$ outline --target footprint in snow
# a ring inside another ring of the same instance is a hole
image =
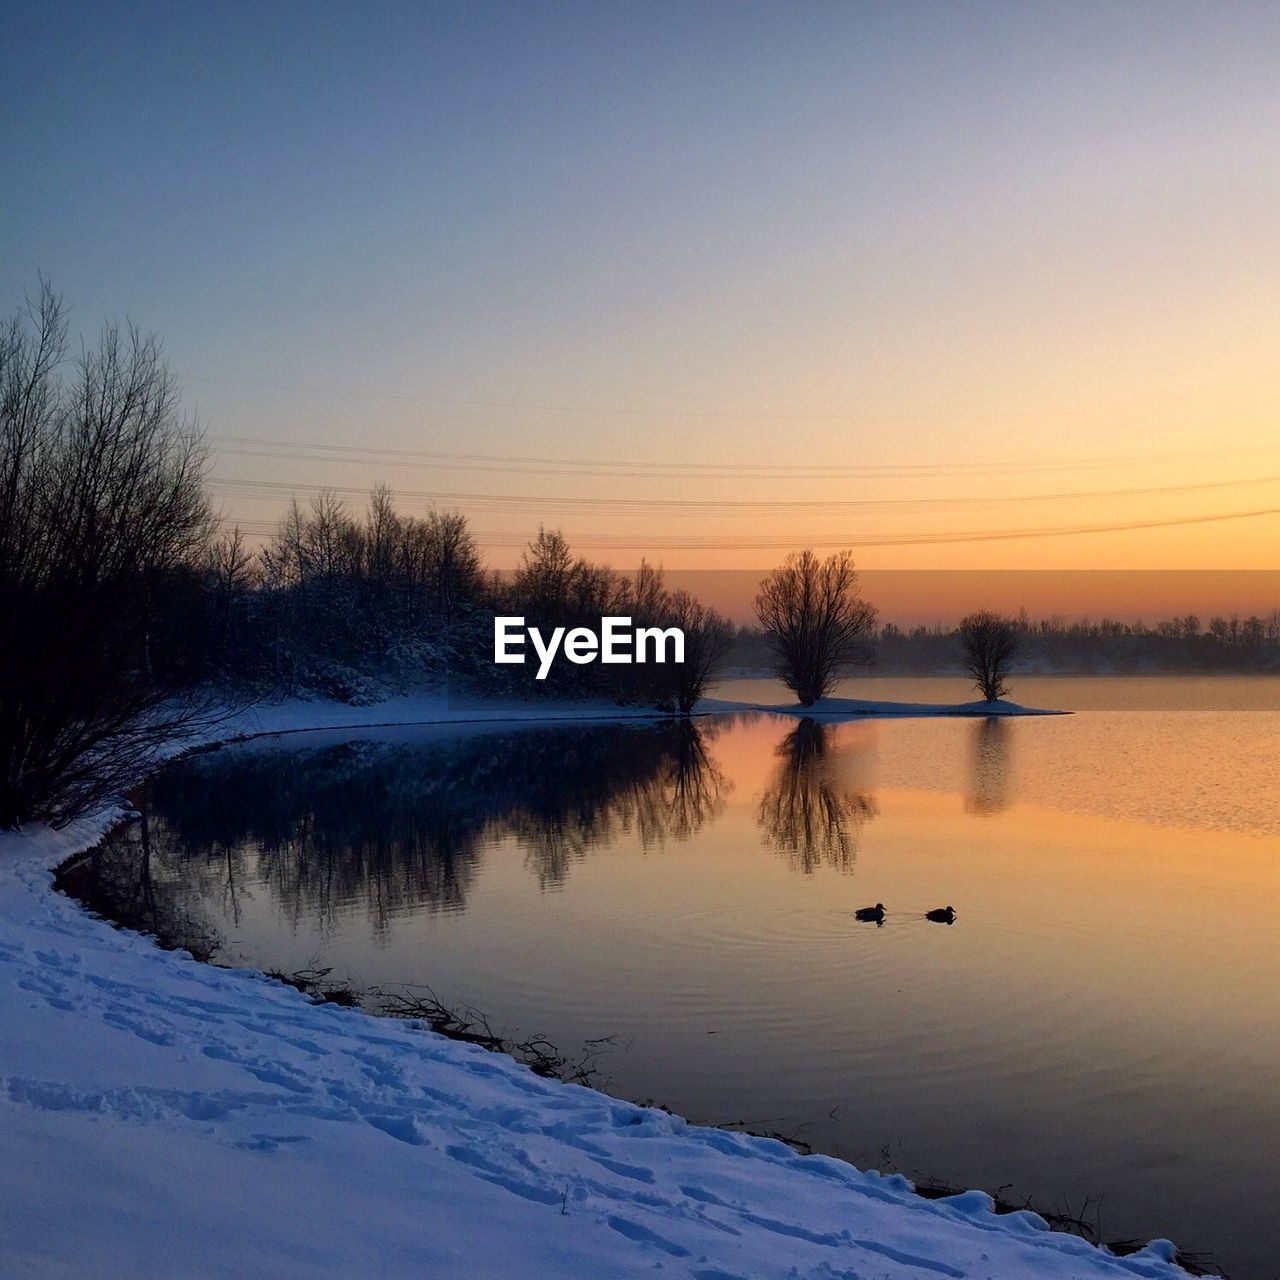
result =
[[[689,1257],[689,1250],[663,1237],[639,1223],[615,1215],[607,1219],[608,1225],[614,1230],[631,1240],[652,1245],[675,1257]]]

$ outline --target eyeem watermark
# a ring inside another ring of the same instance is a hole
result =
[[[631,616],[602,616],[599,634],[586,627],[555,627],[548,638],[536,627],[526,627],[524,616],[497,616],[494,620],[494,664],[525,664],[525,638],[530,641],[539,663],[536,679],[544,681],[559,651],[571,662],[582,666],[597,660],[607,664],[684,662],[685,636],[681,628],[640,627],[633,630]]]

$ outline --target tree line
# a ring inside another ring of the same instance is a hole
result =
[[[1024,612],[1007,620],[1016,639],[1020,669],[1066,673],[1157,673],[1272,672],[1280,670],[1280,612],[1279,608],[1262,615],[1215,615],[1203,620],[1195,613],[1149,624],[1108,619],[1068,621],[1060,617],[1032,620]],[[878,670],[906,674],[945,673],[956,670],[960,628],[939,626],[904,629],[890,623],[882,627],[876,640]]]
[[[360,511],[330,493],[290,506],[266,544],[252,549],[238,528],[222,529],[207,488],[209,458],[198,424],[185,415],[158,341],[130,325],[108,324],[70,360],[65,307],[45,281],[34,297],[0,329],[0,737],[0,829],[34,819],[61,823],[103,802],[145,771],[163,750],[208,728],[228,707],[296,694],[369,704],[400,690],[429,686],[493,697],[593,698],[687,715],[727,660],[766,664],[805,707],[829,695],[842,674],[878,654],[882,667],[962,663],[986,700],[1001,698],[1015,653],[1034,658],[1064,634],[1074,643],[1093,643],[1096,632],[977,612],[949,632],[878,627],[875,607],[863,599],[851,552],[797,552],[764,577],[755,602],[758,631],[746,633],[685,591],[670,589],[653,565],[626,574],[576,555],[558,530],[540,529],[511,573],[488,572],[465,517],[457,513],[401,514],[388,488],[376,487]],[[531,668],[493,664],[493,618],[516,614],[540,629],[597,627],[603,615],[630,616],[637,627],[679,627],[685,635],[685,662],[619,666],[555,664],[547,681],[534,681]],[[1122,633],[1103,623],[1100,639],[1200,656],[1227,652],[1275,664],[1280,614],[1267,619],[1213,619],[1205,632],[1194,617]]]
[[[652,565],[626,575],[573,554],[559,531],[540,529],[512,574],[487,573],[465,518],[457,513],[402,516],[386,488],[375,488],[365,511],[354,513],[332,493],[290,507],[266,545],[252,551],[238,528],[222,532],[207,490],[209,457],[197,422],[186,416],[157,339],[130,325],[109,324],[71,360],[61,297],[43,279],[37,294],[0,329],[0,730],[0,829],[36,818],[60,824],[108,800],[176,742],[199,734],[235,704],[296,693],[368,704],[406,686],[447,685],[487,695],[601,697],[674,713],[691,711],[728,651],[734,630],[725,618],[684,591],[669,589]],[[847,553],[821,562],[805,551],[762,583],[760,610],[775,644],[778,670],[807,706],[828,691],[840,665],[859,657],[875,612],[859,600],[856,575]],[[684,663],[603,668],[565,665],[536,685],[526,671],[492,664],[492,619],[516,613],[541,629],[598,624],[602,615],[629,615],[637,626],[679,627],[685,634]]]

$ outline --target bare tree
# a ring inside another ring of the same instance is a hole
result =
[[[528,612],[540,616],[550,616],[565,609],[574,595],[576,582],[588,567],[583,560],[575,559],[561,531],[540,527],[537,537],[529,543],[511,579],[511,594]]]
[[[614,605],[619,613],[642,619],[657,619],[662,615],[670,600],[670,594],[664,586],[662,569],[649,564],[643,557],[639,566],[634,574],[618,581]]]
[[[60,301],[44,282],[39,298],[0,331],[0,617],[0,828],[36,817],[60,823],[102,801],[152,759],[158,746],[191,729],[208,709],[190,694],[193,671],[183,654],[153,651],[153,640],[170,622],[174,592],[199,577],[213,523],[204,491],[205,454],[197,428],[179,417],[178,393],[156,340],[133,328],[109,325],[64,376],[61,372],[67,332]]]
[[[465,517],[457,512],[443,513],[432,511],[425,521],[426,545],[425,571],[427,585],[446,622],[453,621],[462,605],[476,596],[482,576],[480,554]]]
[[[671,593],[664,610],[670,624],[683,629],[685,640],[683,662],[670,667],[675,705],[681,713],[687,715],[702,696],[730,648],[734,630],[728,619],[681,589]]]
[[[345,503],[335,492],[325,489],[313,498],[306,527],[308,536],[304,544],[304,553],[308,558],[311,571],[321,582],[330,587],[341,578],[351,576],[359,556],[358,546],[359,538],[356,526],[348,512]]]
[[[254,558],[246,547],[239,524],[209,543],[205,559],[205,570],[212,606],[216,642],[212,645],[214,661],[220,669],[225,669],[232,647],[233,622],[237,611],[247,597],[254,580]]]
[[[364,573],[375,601],[382,601],[388,592],[393,575],[397,548],[403,540],[403,525],[395,510],[392,495],[387,486],[379,484],[372,490],[364,532]]]
[[[860,597],[858,579],[850,551],[840,551],[821,562],[810,549],[793,555],[762,582],[755,603],[757,617],[768,638],[774,656],[776,673],[804,706],[812,705],[831,691],[841,668],[869,658],[876,609]]]
[[[992,611],[979,611],[966,616],[960,623],[959,634],[963,650],[966,671],[973,679],[986,701],[996,701],[1007,692],[1005,677],[1018,648],[1018,629],[1013,619]]]

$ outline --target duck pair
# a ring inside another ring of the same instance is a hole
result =
[[[866,907],[856,910],[855,915],[859,921],[872,922],[879,924],[883,923],[886,915],[886,909],[883,903],[878,903],[871,907]],[[933,909],[925,913],[925,917],[928,921],[950,924],[954,922],[956,915],[955,908],[949,905],[944,908]]]

